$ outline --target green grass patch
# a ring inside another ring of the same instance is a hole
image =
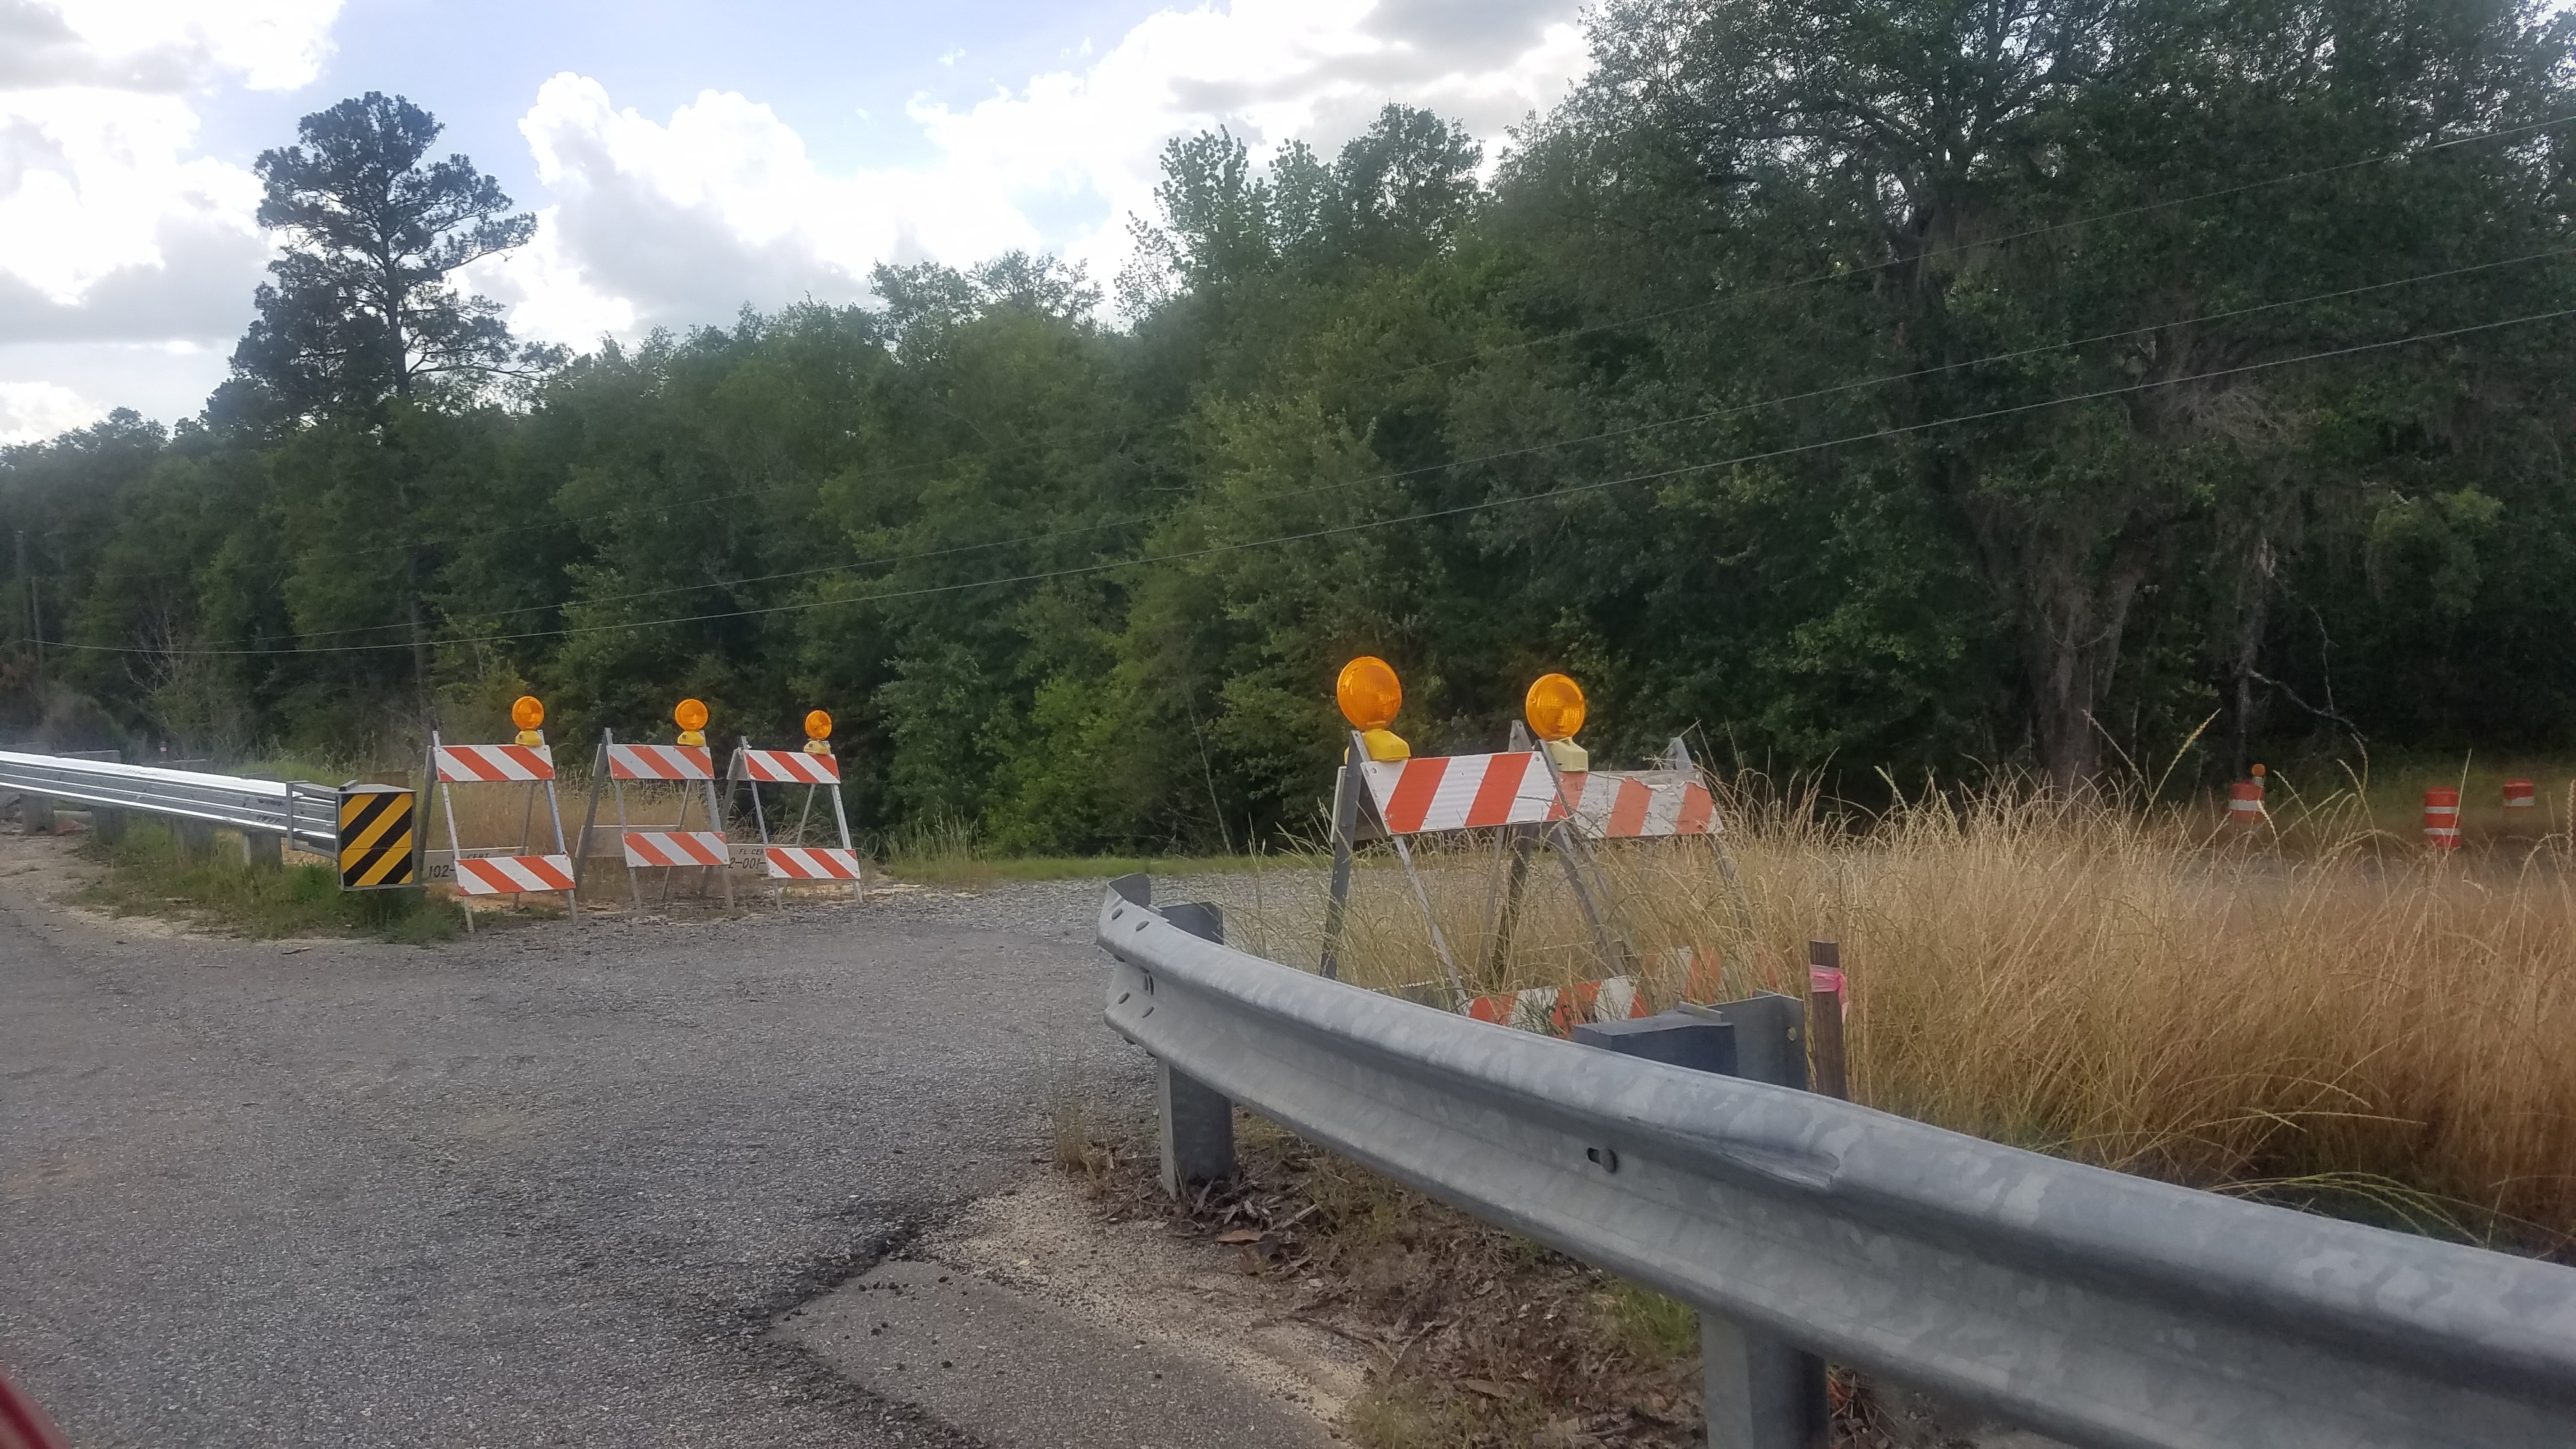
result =
[[[183,859],[167,826],[137,819],[120,842],[88,841],[81,854],[105,868],[101,877],[75,894],[76,903],[113,914],[172,917],[258,939],[313,935],[361,935],[421,944],[450,938],[462,930],[463,916],[454,903],[434,900],[418,890],[340,891],[333,869],[319,865],[289,865],[269,871],[245,867],[230,837],[219,837],[210,859]]]
[[[1617,1281],[1602,1295],[1598,1305],[1602,1329],[1617,1346],[1642,1365],[1658,1366],[1695,1356],[1700,1350],[1698,1311],[1685,1304],[1624,1281]]]

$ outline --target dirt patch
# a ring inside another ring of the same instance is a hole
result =
[[[1077,1178],[1045,1173],[1003,1195],[978,1201],[961,1218],[925,1236],[911,1252],[1034,1295],[1165,1349],[1212,1362],[1335,1424],[1365,1387],[1370,1357],[1360,1345],[1301,1315],[1297,1285],[1243,1271],[1239,1255],[1186,1222],[1161,1215],[1108,1211],[1112,1201]]]
[[[1086,1306],[1153,1332],[1226,1347],[1246,1373],[1272,1368],[1309,1386],[1313,1404],[1343,1436],[1371,1449],[1683,1449],[1706,1442],[1696,1312],[1463,1214],[1248,1115],[1238,1117],[1238,1176],[1176,1202],[1163,1193],[1150,1133],[1088,1130],[1058,1145],[1064,1174],[972,1222],[958,1257],[1069,1290]],[[2050,1441],[1976,1424],[1905,1390],[1869,1383],[1837,1368],[1830,1380],[1835,1444],[1845,1449],[2049,1449]]]

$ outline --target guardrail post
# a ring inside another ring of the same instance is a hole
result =
[[[1700,1316],[1708,1446],[1719,1449],[1831,1449],[1825,1363],[1768,1331],[1704,1311]],[[1628,1055],[1802,1090],[1809,1086],[1805,1037],[1806,1002],[1766,991],[1744,999],[1708,1006],[1687,1005],[1650,1018],[1575,1026],[1574,1041]]]
[[[21,832],[30,835],[52,835],[56,826],[53,798],[30,793],[21,796]]]
[[[207,822],[178,818],[172,822],[173,839],[177,854],[184,861],[192,863],[203,861],[211,855],[213,848],[214,826]]]
[[[285,839],[283,835],[273,832],[248,830],[240,832],[245,867],[256,870],[276,870],[282,867],[282,855]]]
[[[112,844],[121,842],[125,836],[127,813],[121,809],[106,807],[96,807],[93,811],[93,831],[100,842]]]
[[[1181,1197],[1189,1183],[1229,1179],[1236,1171],[1232,1102],[1222,1094],[1157,1059],[1158,1109],[1162,1183],[1170,1196]],[[1166,922],[1200,939],[1223,942],[1222,913],[1215,904],[1179,903],[1162,909]]]
[[[1701,1313],[1708,1449],[1830,1449],[1831,1439],[1823,1363],[1772,1334],[1712,1313]]]

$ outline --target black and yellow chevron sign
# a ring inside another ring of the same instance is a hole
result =
[[[338,854],[341,888],[349,891],[412,885],[414,862],[415,795],[410,789],[387,785],[350,785],[340,791],[338,809]]]

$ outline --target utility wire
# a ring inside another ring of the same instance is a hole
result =
[[[1446,359],[1412,365],[1347,381],[1368,382],[1529,349],[1577,337],[1626,328],[1901,266],[2047,235],[2066,230],[2239,195],[2424,155],[2450,148],[2533,133],[2576,121],[2576,113],[2521,125],[2465,135],[2349,161],[2071,219],[1843,269],[1838,269],[1649,313],[1562,330],[1536,338],[1491,346]]]
[[[2268,303],[2255,304],[2056,343],[2042,344],[1736,404],[1668,418],[1654,419],[1588,434],[1329,483],[1263,493],[1258,502],[1280,501],[1496,462],[1647,433],[1880,386],[2182,328],[2235,319],[2576,254],[2571,246]],[[1169,514],[1137,515],[972,544],[963,544],[730,580],[711,581],[520,607],[476,616],[496,620],[549,611],[829,575],[1026,544],[1042,543],[1159,521]],[[302,634],[308,642],[411,627],[401,621]]]
[[[1186,550],[988,579],[667,618],[443,640],[448,646],[513,642],[784,614],[848,604],[884,603],[970,590],[1083,576],[1146,565],[1185,562],[1205,557],[1571,497],[1616,487],[1664,480],[2074,404],[2491,331],[2576,315],[2574,307],[2340,347],[2170,378],[2155,379],[1775,448],[1709,461],[1395,516]],[[93,652],[166,654],[173,656],[262,656],[365,653],[412,647],[406,643],[275,649],[146,650],[123,646],[53,645]]]
[[[1700,302],[1564,329],[1538,337],[1488,346],[1446,358],[1344,379],[1344,385],[1357,385],[1529,350],[1567,340],[1646,324],[1900,266],[2174,208],[2235,196],[2417,157],[2457,147],[2530,134],[2576,121],[2574,114],[2449,139],[2162,200],[2148,202],[1877,262],[1819,272],[1763,287],[1731,292]],[[814,485],[798,483],[664,502],[637,503],[602,512],[408,542],[297,556],[299,561],[371,555],[705,505],[773,495]],[[1006,456],[1081,438],[1102,436],[1134,427],[1147,431],[1178,427],[1186,417],[1154,423],[1117,425],[1045,440],[884,468],[861,476],[865,482],[949,464]]]

